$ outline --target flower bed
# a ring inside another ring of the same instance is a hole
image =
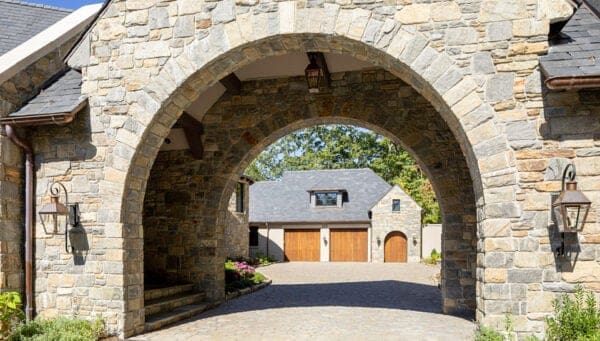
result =
[[[228,260],[225,264],[225,287],[226,293],[230,293],[260,284],[267,279],[265,276],[255,271],[255,268],[244,261],[239,262]]]

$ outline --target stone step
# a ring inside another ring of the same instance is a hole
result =
[[[192,304],[179,307],[171,311],[152,315],[146,317],[145,328],[145,332],[157,330],[171,324],[190,318],[203,312],[212,307],[213,305],[209,303],[201,303],[199,304]]]
[[[145,301],[148,301],[170,296],[176,295],[181,293],[190,292],[194,290],[194,284],[182,284],[180,285],[175,285],[167,287],[150,289],[144,291],[144,297]]]
[[[145,316],[148,317],[157,314],[171,311],[183,306],[187,305],[196,304],[202,302],[205,298],[205,293],[189,293],[185,292],[170,296],[158,298],[156,299],[145,301]]]

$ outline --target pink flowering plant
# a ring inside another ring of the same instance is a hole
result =
[[[227,260],[225,263],[225,272],[226,292],[231,292],[255,285],[260,283],[266,278],[261,274],[257,272],[253,266],[249,265],[247,261],[237,261]]]

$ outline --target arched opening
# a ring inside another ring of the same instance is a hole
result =
[[[176,267],[177,279],[194,284],[195,288],[204,290],[209,299],[219,300],[223,295],[222,261],[225,257],[224,238],[232,195],[244,170],[259,153],[280,137],[301,128],[325,124],[349,124],[364,127],[386,136],[400,144],[413,155],[430,180],[437,194],[443,218],[443,235],[442,294],[445,313],[473,313],[475,306],[476,218],[474,188],[466,158],[457,139],[446,122],[432,105],[411,86],[383,69],[372,67],[332,73],[332,83],[317,95],[307,95],[305,77],[290,75],[286,77],[243,80],[240,94],[231,94],[223,91],[199,119],[203,129],[201,140],[204,149],[202,159],[195,159],[188,149],[172,150],[168,147],[158,154],[147,185],[144,223],[146,269],[158,270],[157,264]],[[149,262],[157,254],[162,260]],[[204,99],[202,95],[193,105],[197,105]],[[181,128],[179,121],[171,132]],[[151,240],[152,236],[160,236],[158,240]]]
[[[407,238],[405,234],[401,232],[397,231],[393,231],[388,234],[385,238],[384,246],[385,250],[385,256],[384,261],[391,263],[403,263],[407,262]]]

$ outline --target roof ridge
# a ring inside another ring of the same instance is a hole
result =
[[[17,0],[0,0],[0,2],[7,3],[15,4],[25,6],[40,8],[57,11],[72,13],[73,11],[72,9],[62,8],[60,7],[47,5],[38,3],[34,3]]]
[[[363,167],[361,168],[351,168],[331,169],[322,169],[302,170],[285,170],[284,172],[310,172],[329,171],[350,171],[367,170],[371,170],[372,172],[372,169],[367,167]]]

